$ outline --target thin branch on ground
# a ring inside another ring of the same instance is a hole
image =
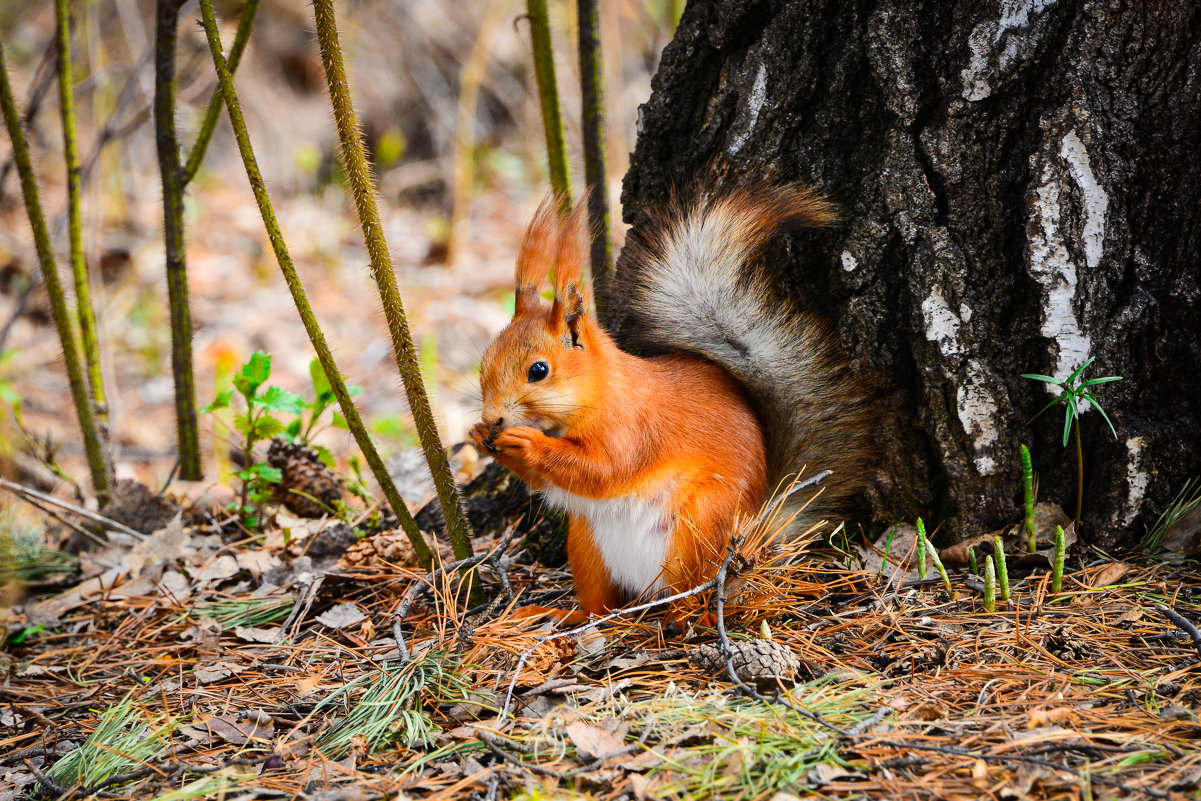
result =
[[[392,629],[403,658],[408,659],[409,651],[403,639],[401,625],[416,598],[421,591],[428,589],[432,591],[436,590],[435,582],[443,576],[453,572],[465,572],[484,562],[492,564],[502,578],[502,585],[512,600],[512,589],[506,572],[499,562],[499,558],[504,553],[516,532],[515,524],[508,529],[494,547],[487,552],[441,566],[415,582],[406,593],[394,616]]]
[[[1165,617],[1187,634],[1198,651],[1201,656],[1201,631],[1193,624],[1173,609],[1161,604],[1156,604],[1156,609],[1162,613]]]
[[[19,484],[0,478],[0,489],[6,489],[27,500],[32,499],[61,508],[100,525],[125,534],[139,541],[146,539],[146,535],[121,523],[89,510]]]

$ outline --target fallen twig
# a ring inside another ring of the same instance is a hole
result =
[[[513,592],[506,573],[496,560],[507,548],[516,532],[516,525],[509,528],[494,547],[487,552],[441,566],[415,582],[406,593],[394,617],[392,629],[403,659],[407,659],[409,652],[403,638],[401,624],[419,593],[425,589],[435,590],[435,580],[450,572],[468,570],[486,561],[492,563],[502,578],[502,583],[510,600],[513,598]]]
[[[0,478],[0,488],[6,489],[28,502],[32,499],[64,509],[106,527],[130,536],[139,541],[146,540],[146,535],[118,522],[99,514],[49,495],[13,482]]]
[[[1201,631],[1189,621],[1173,609],[1161,604],[1156,604],[1155,607],[1159,611],[1173,623],[1187,634],[1201,656]]]

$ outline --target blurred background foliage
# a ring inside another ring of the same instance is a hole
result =
[[[449,4],[435,0],[357,0],[337,4],[343,47],[381,198],[383,221],[445,442],[457,443],[478,412],[477,371],[480,351],[511,313],[511,263],[525,220],[548,187],[545,145],[523,1],[479,0]],[[162,232],[162,204],[150,110],[153,97],[154,3],[150,0],[83,0],[71,4],[76,108],[84,182],[84,246],[98,316],[116,474],[157,484],[171,473],[175,450]],[[293,255],[348,382],[365,387],[358,404],[385,454],[412,444],[413,438],[353,210],[342,188],[334,129],[309,4],[301,0],[263,0],[236,81],[259,160]],[[273,380],[291,392],[303,389],[312,352],[274,262],[224,113],[205,161],[184,199],[198,403],[205,403],[254,350],[274,354]],[[0,139],[0,473],[35,484],[53,484],[47,463],[83,477],[83,456],[6,138]],[[66,188],[55,82],[53,2],[0,2],[0,35],[27,125],[59,265],[66,264]],[[679,0],[607,0],[600,4],[611,203],[614,210],[636,131],[637,107],[649,97],[651,76],[683,6]],[[186,157],[216,82],[195,2],[183,7],[179,36],[177,125]],[[573,176],[581,181],[580,83],[574,3],[551,0],[550,17]],[[221,480],[230,471],[230,421],[208,414],[201,421],[206,478]],[[223,39],[231,42],[242,2],[218,2]],[[344,431],[324,431],[325,443],[343,464],[354,446]]]

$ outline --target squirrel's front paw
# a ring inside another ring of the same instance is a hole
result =
[[[515,426],[503,430],[491,441],[493,453],[519,459],[522,459],[539,438],[545,438],[544,434],[537,429],[529,426]]]
[[[494,445],[488,440],[492,432],[492,428],[481,421],[473,426],[468,433],[469,438],[484,450],[490,453],[494,453]]]

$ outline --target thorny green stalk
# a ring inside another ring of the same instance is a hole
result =
[[[69,249],[76,296],[76,313],[81,334],[81,341],[91,395],[99,424],[102,428],[107,418],[107,411],[95,315],[91,301],[90,283],[83,252],[80,161],[74,107],[74,84],[71,55],[70,18],[67,0],[55,0],[60,100],[68,196],[68,227]]]
[[[591,233],[591,268],[594,284],[606,281],[611,275],[612,261],[605,139],[604,90],[600,37],[598,0],[577,0],[578,20],[578,44],[581,81],[583,146],[585,181],[589,191],[588,202]],[[600,314],[602,293],[594,292]]]
[[[552,189],[561,200],[563,213],[568,211],[572,205],[569,167],[567,161],[564,127],[553,58],[553,48],[550,31],[547,0],[528,0],[527,13],[531,34],[533,58],[546,139],[548,163]]]
[[[996,588],[997,580],[996,571],[994,565],[993,557],[990,555],[985,557],[984,588],[984,595],[983,597],[985,610],[990,613],[996,612]]]
[[[374,189],[343,61],[332,0],[313,0],[316,31],[341,146],[340,153],[346,176],[355,203],[393,345],[394,354],[423,451],[431,472],[456,559],[469,558],[472,554],[472,532],[461,503],[421,377],[419,359],[412,339],[376,204]]]
[[[213,91],[195,142],[183,170],[182,185],[186,187],[195,177],[204,159],[222,109],[222,102],[219,86]],[[236,74],[256,15],[260,0],[247,0],[238,23],[234,41],[230,48],[227,61],[231,74]]]
[[[1053,555],[1052,570],[1052,593],[1057,595],[1061,592],[1065,558],[1065,535],[1062,526],[1057,526]]]
[[[1022,463],[1022,472],[1024,507],[1024,522],[1028,553],[1034,553],[1037,549],[1036,535],[1034,521],[1034,508],[1033,475],[1030,452],[1026,445],[1022,444],[1020,448]]]
[[[13,159],[17,167],[27,213],[33,233],[34,242],[62,349],[73,402],[77,413],[94,490],[102,506],[110,496],[112,470],[88,391],[86,377],[80,359],[62,286],[53,254],[49,233],[42,208],[28,143],[23,128],[5,62],[3,46],[0,42],[0,104],[13,148]]]
[[[1010,599],[1010,589],[1009,580],[1007,572],[1007,563],[1004,551],[1003,543],[1001,537],[997,536],[993,540],[994,558],[996,565],[1002,600],[1007,601]]]
[[[201,0],[202,19],[225,103],[247,174],[277,260],[307,333],[340,407],[345,421],[383,493],[411,543],[421,564],[427,567],[432,563],[433,556],[399,493],[370,437],[354,404],[313,311],[286,246],[252,147],[231,74],[222,51],[211,0]]]
[[[924,525],[921,518],[917,518],[915,527],[917,532],[917,567],[919,579],[925,580],[927,572],[926,541],[926,535]]]
[[[192,357],[192,327],[187,281],[183,210],[183,171],[180,161],[178,134],[176,127],[176,69],[177,29],[182,0],[157,0],[155,39],[155,88],[153,114],[164,209],[164,245],[172,346],[171,351],[180,475],[183,480],[200,480],[202,476]]]

